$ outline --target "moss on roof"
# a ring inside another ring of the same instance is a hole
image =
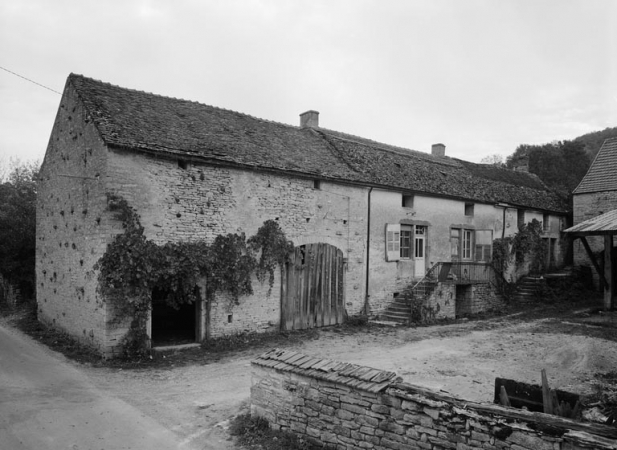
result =
[[[535,209],[562,212],[567,211],[567,204],[531,174],[518,172],[400,148],[322,128],[302,128],[261,119],[248,115],[191,101],[166,97],[116,86],[72,73],[67,80],[67,89],[75,89],[87,109],[107,145],[155,153],[161,152],[194,157],[238,166],[281,171],[292,174],[429,194],[455,197],[477,202],[504,203]]]

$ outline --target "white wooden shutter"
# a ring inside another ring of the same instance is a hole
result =
[[[400,224],[386,224],[386,261],[396,261],[400,260]]]

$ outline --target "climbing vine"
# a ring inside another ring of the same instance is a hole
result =
[[[99,273],[99,289],[103,297],[112,302],[113,314],[117,321],[131,318],[131,325],[124,346],[134,353],[142,352],[147,346],[146,323],[151,306],[153,290],[161,293],[161,301],[174,308],[196,301],[199,292],[196,287],[201,279],[206,279],[206,298],[211,301],[217,292],[227,291],[230,295],[232,302],[237,303],[240,296],[253,294],[251,277],[254,273],[260,282],[264,282],[268,274],[269,296],[273,285],[276,266],[285,262],[288,254],[293,248],[293,243],[288,241],[277,222],[269,220],[262,225],[254,236],[247,240],[244,233],[236,234],[218,235],[210,245],[203,241],[189,242],[168,242],[161,246],[146,238],[139,216],[123,197],[110,194],[108,198],[108,208],[123,225],[124,231],[116,236],[95,266]]]
[[[542,223],[534,218],[531,222],[521,225],[518,231],[514,236],[498,239],[493,242],[493,267],[502,274],[507,270],[511,260],[511,256],[514,256],[515,265],[521,265],[527,261],[530,263],[530,271],[533,273],[538,273],[545,270],[546,244],[542,238]]]

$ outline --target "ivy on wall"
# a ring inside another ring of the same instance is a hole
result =
[[[509,237],[497,239],[493,242],[493,266],[497,271],[503,275],[509,268],[513,257],[515,266],[520,266],[527,262],[530,264],[530,272],[535,273],[540,273],[544,271],[546,267],[546,255],[547,249],[545,241],[542,238],[542,223],[534,218],[531,222],[521,225],[517,233]]]
[[[196,287],[200,280],[206,279],[206,298],[211,302],[217,292],[230,292],[232,301],[237,303],[240,296],[253,294],[251,277],[254,273],[259,281],[264,282],[267,276],[269,284],[268,296],[273,286],[276,266],[286,261],[287,256],[293,248],[293,243],[287,240],[278,223],[272,220],[265,221],[255,235],[247,240],[244,233],[220,235],[209,246],[205,241],[185,242],[169,242],[159,245],[146,238],[139,216],[123,197],[108,193],[108,208],[123,225],[124,232],[116,236],[95,266],[99,273],[99,290],[105,300],[111,302],[116,321],[131,320],[131,326],[124,343],[125,352],[141,352],[147,348],[146,323],[151,306],[152,292],[156,290],[163,293],[163,302],[175,308],[182,304],[195,302],[199,293]]]

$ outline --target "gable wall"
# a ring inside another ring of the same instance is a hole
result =
[[[348,261],[345,284],[346,307],[348,314],[357,314],[364,306],[364,243],[366,236],[366,189],[339,185],[322,181],[319,189],[314,189],[313,180],[259,172],[191,163],[183,170],[176,161],[114,150],[109,158],[110,191],[122,195],[139,213],[148,238],[160,244],[170,241],[190,241],[205,240],[211,243],[218,234],[245,233],[248,239],[267,219],[277,220],[289,239],[297,245],[318,242],[326,242],[342,250]],[[223,294],[211,305],[211,336],[215,337],[245,331],[259,331],[278,328],[280,320],[280,276],[278,272],[271,296],[267,296],[268,284],[262,285],[254,279],[253,287],[255,292],[252,297],[239,299],[239,305],[235,305],[227,295]],[[232,322],[228,321],[228,314],[233,314]],[[126,330],[118,330],[119,335]]]
[[[106,213],[105,181],[106,149],[73,91],[69,89],[62,98],[39,178],[37,199],[36,264],[38,316],[41,321],[65,331],[81,341],[105,353],[107,345],[105,307],[96,292],[96,275],[93,267],[104,251],[112,229]]]
[[[617,209],[617,191],[603,191],[605,192],[590,193],[573,195],[573,221],[575,225],[604,213]],[[575,239],[573,246],[574,265],[590,267],[592,271],[594,286],[599,287],[599,277],[588,257],[586,252],[580,239]],[[604,242],[602,236],[588,236],[586,239],[594,253],[604,251]]]

